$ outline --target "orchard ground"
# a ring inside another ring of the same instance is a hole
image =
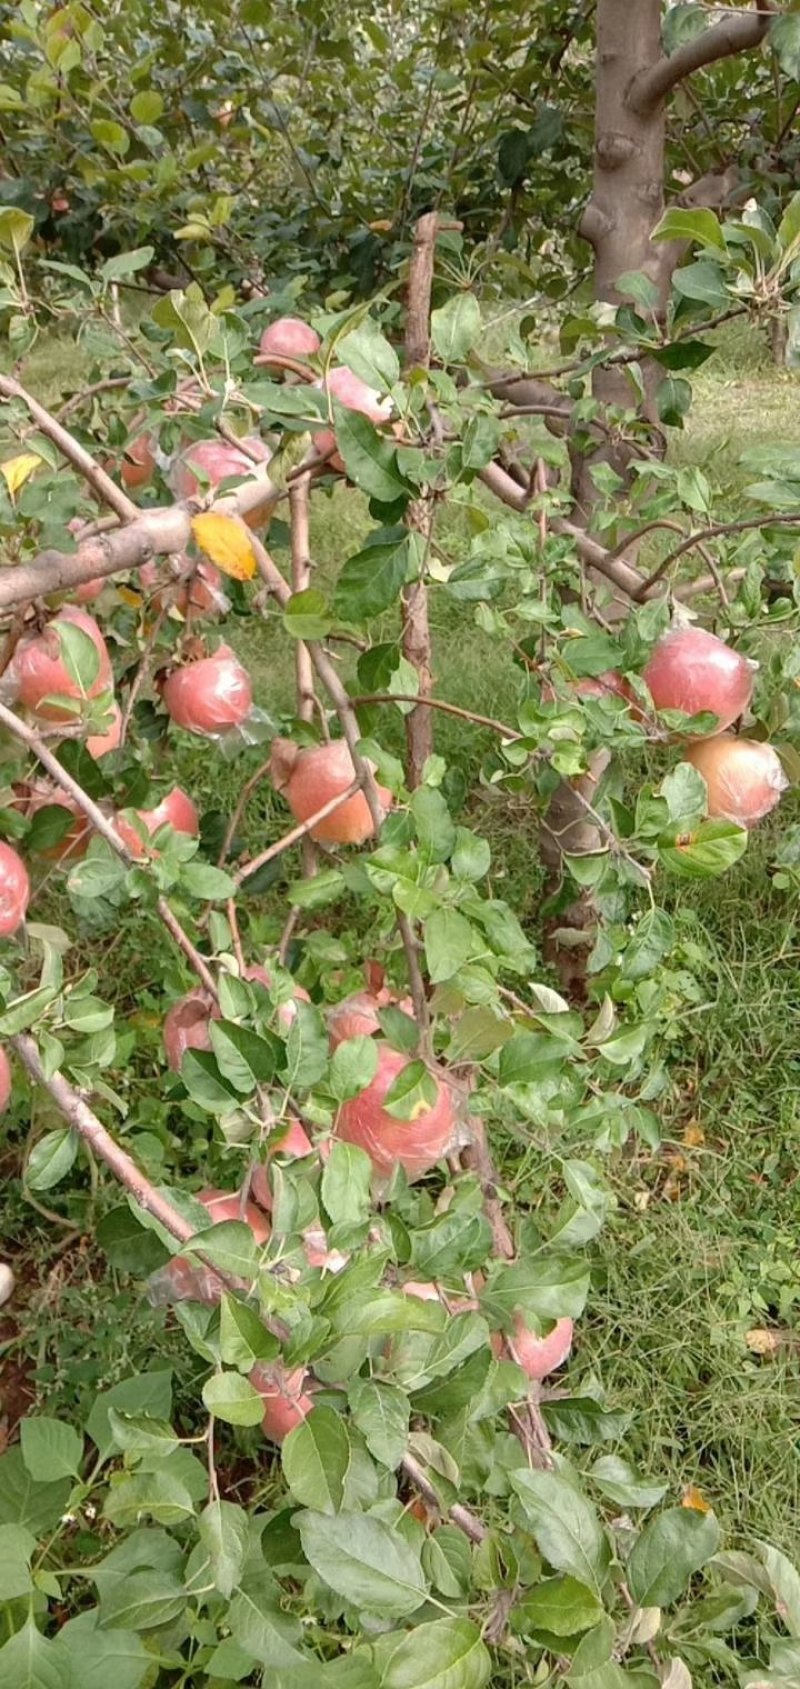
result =
[[[685,944],[703,947],[703,997],[677,1018],[667,1053],[674,1093],[660,1108],[663,1142],[658,1150],[631,1142],[608,1163],[619,1209],[595,1246],[592,1317],[579,1328],[574,1375],[600,1371],[612,1406],[632,1415],[626,1440],[644,1471],[669,1482],[673,1500],[693,1485],[717,1512],[729,1543],[764,1536],[797,1558],[800,1491],[800,1336],[791,1340],[800,1305],[799,1217],[800,1067],[796,1031],[800,1001],[800,925],[790,896],[770,885],[771,829],[767,822],[755,836],[743,863],[706,889],[695,881],[671,894]],[[178,1405],[195,1397],[193,1358],[178,1333],[142,1303],[138,1286],[115,1276],[82,1236],[96,1194],[90,1185],[32,1213],[17,1184],[26,1126],[19,1124],[2,1157],[21,1292],[0,1329],[0,1431],[4,1388],[11,1426],[36,1391],[49,1412],[70,1413],[100,1389],[144,1365],[175,1368]],[[800,378],[774,368],[758,334],[722,331],[717,355],[696,379],[696,401],[673,453],[706,469],[715,487],[743,482],[738,455],[755,442],[800,440]],[[435,667],[442,696],[500,717],[513,710],[513,674],[500,665],[496,647],[475,628],[469,606],[457,612],[434,590]],[[472,797],[492,846],[494,883],[533,932],[540,895],[534,821],[525,803]],[[160,1068],[155,989],[174,965],[171,957],[142,949],[134,918],[113,941],[117,997],[137,1034],[137,1065],[143,1076]],[[291,652],[280,626],[229,619],[225,634],[252,671],[258,703],[277,715],[292,708]],[[179,776],[200,807],[231,808],[242,779],[264,756],[257,747],[229,765],[182,737]],[[352,552],[368,522],[359,495],[340,489],[313,502],[312,553],[323,579],[327,566]],[[207,1129],[191,1126],[177,1150],[159,1120],[137,1118],[135,1101],[127,1128],[152,1173],[192,1172],[206,1165]],[[508,1190],[535,1208],[544,1168],[566,1145],[520,1138],[510,1126],[499,1158]],[[47,403],[77,380],[77,352],[66,340],[39,345],[21,373],[29,388]],[[487,742],[445,716],[437,718],[437,742],[472,783]],[[247,840],[252,849],[276,833],[284,808],[264,784],[248,806]],[[267,889],[258,899],[256,933],[268,945],[281,931],[284,904]],[[784,1330],[788,1338],[773,1357],[760,1358],[745,1337],[764,1328]],[[379,728],[385,744],[399,743],[400,717],[394,709]],[[448,555],[458,557],[458,518],[441,532]],[[800,805],[791,793],[782,806],[782,824]],[[274,884],[281,889],[293,870],[278,864]],[[58,877],[49,882],[57,909]]]

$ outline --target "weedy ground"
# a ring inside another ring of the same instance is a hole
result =
[[[800,932],[794,898],[770,883],[774,827],[757,834],[744,861],[720,882],[668,889],[683,932],[706,950],[702,1001],[680,1011],[671,1048],[672,1094],[661,1106],[662,1145],[657,1151],[634,1143],[612,1156],[607,1170],[619,1205],[594,1250],[594,1293],[578,1342],[576,1369],[602,1378],[610,1404],[631,1413],[628,1444],[643,1469],[668,1480],[673,1501],[693,1486],[718,1514],[730,1543],[767,1536],[796,1557],[800,1549],[800,1255],[800,1050]],[[30,1213],[12,1181],[9,1204],[11,1233],[27,1240],[27,1267],[36,1284],[30,1317],[11,1339],[14,1357],[28,1363],[24,1387],[65,1410],[162,1350],[173,1365],[185,1351],[91,1249],[79,1248],[42,1216]],[[676,459],[704,467],[722,494],[742,484],[738,458],[747,445],[800,438],[798,379],[772,366],[760,335],[728,332],[696,381],[693,409],[671,449]],[[437,744],[464,772],[473,821],[492,841],[495,886],[533,931],[539,896],[534,820],[520,803],[497,803],[473,784],[488,739],[443,717],[437,720]],[[436,689],[449,700],[499,717],[513,713],[517,676],[472,618],[433,593]],[[156,1001],[167,958],[151,943],[143,965],[141,932],[134,920],[117,939],[113,975],[126,1015],[136,1003],[137,1065],[144,1078],[158,1071]],[[253,672],[258,702],[277,716],[292,709],[290,659],[277,619],[237,624],[229,633]],[[314,501],[312,551],[323,575],[355,549],[368,523],[358,495],[342,489]],[[197,798],[224,809],[260,756],[221,765],[185,741],[179,774]],[[48,342],[29,358],[24,378],[45,401],[76,379],[76,350],[64,341]],[[273,887],[252,904],[253,931],[265,942],[275,938],[282,922],[282,868]],[[278,830],[280,807],[264,787],[249,808],[248,841],[252,849]],[[510,1181],[542,1180],[542,1148],[514,1143],[506,1170]],[[28,1123],[11,1128],[0,1160],[6,1179],[17,1174]],[[132,1141],[159,1166],[159,1137],[133,1118]],[[205,1144],[203,1130],[187,1125],[186,1142],[173,1152],[188,1158]],[[763,1329],[787,1335],[773,1356],[754,1352]],[[55,1190],[44,1205],[71,1221],[70,1201]],[[181,1392],[187,1407],[193,1394],[192,1361],[184,1359]],[[797,805],[790,799],[782,810],[782,823]],[[352,675],[352,659],[346,654],[341,672]]]

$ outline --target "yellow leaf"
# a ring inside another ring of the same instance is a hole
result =
[[[384,232],[388,232],[393,228],[393,223],[391,219],[378,219],[368,223],[368,227],[371,231],[380,233]]]
[[[142,595],[139,593],[125,586],[120,586],[117,590],[120,597],[126,605],[135,609],[139,608],[142,602]]]
[[[194,539],[201,550],[223,573],[236,580],[248,580],[254,577],[257,567],[256,557],[247,531],[236,519],[223,515],[210,512],[193,517],[191,525]]]
[[[711,1506],[699,1489],[693,1485],[687,1485],[683,1492],[681,1504],[684,1508],[695,1510],[702,1513],[707,1513],[711,1511]]]
[[[12,498],[41,464],[43,460],[39,455],[32,453],[23,453],[0,464],[0,470],[8,486],[9,492]]]
[[[705,1140],[704,1131],[696,1120],[692,1120],[687,1123],[683,1133],[683,1143],[688,1147],[699,1147],[705,1144]]]

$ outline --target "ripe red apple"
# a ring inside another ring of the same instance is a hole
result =
[[[689,715],[710,711],[718,717],[717,731],[727,728],[747,709],[751,698],[756,664],[737,652],[716,636],[700,628],[692,626],[668,631],[656,646],[642,674],[657,709],[680,710]]]
[[[42,719],[57,721],[74,719],[72,712],[42,701],[53,693],[76,701],[83,696],[81,689],[65,668],[58,628],[64,624],[76,626],[92,640],[100,658],[99,671],[87,694],[92,699],[112,683],[112,672],[106,644],[98,624],[89,613],[77,606],[65,605],[42,632],[20,641],[13,661],[18,679],[18,696],[23,705]]]
[[[347,790],[356,775],[346,741],[339,740],[301,749],[291,740],[277,738],[273,741],[270,776],[276,789],[281,792],[297,822],[304,822],[333,798]],[[374,826],[364,793],[357,792],[311,830],[311,838],[323,843],[360,844],[374,834]],[[384,809],[389,809],[393,802],[392,793],[378,785],[378,797]]]
[[[248,1201],[243,1205],[239,1191],[229,1191],[209,1187],[199,1193],[199,1199],[207,1209],[211,1220],[214,1224],[226,1221],[244,1221],[250,1228],[257,1244],[262,1245],[268,1241],[271,1231],[270,1223],[263,1212],[252,1202]]]
[[[370,1157],[377,1173],[388,1177],[399,1164],[404,1168],[410,1180],[417,1179],[432,1168],[446,1152],[454,1137],[456,1122],[452,1091],[445,1080],[437,1081],[437,1096],[432,1108],[424,1108],[412,1119],[399,1119],[388,1113],[383,1106],[387,1093],[397,1078],[409,1064],[408,1058],[385,1044],[378,1044],[378,1070],[371,1083],[355,1097],[344,1102],[339,1109],[334,1130],[339,1137],[364,1149]]]
[[[278,1143],[272,1146],[267,1162],[258,1164],[253,1168],[250,1188],[254,1200],[268,1213],[272,1211],[273,1200],[270,1178],[270,1163],[273,1156],[278,1155],[293,1159],[301,1159],[313,1153],[314,1147],[301,1123],[293,1118]]]
[[[0,1045],[0,1113],[4,1113],[9,1103],[12,1087],[12,1075],[9,1060],[4,1047]]]
[[[702,774],[708,789],[708,816],[723,818],[748,828],[753,826],[774,808],[789,783],[777,753],[769,744],[742,739],[728,733],[689,744],[684,757]]]
[[[136,437],[125,449],[120,470],[121,479],[125,488],[129,490],[134,490],[148,484],[155,473],[156,463],[154,452],[155,441],[151,434],[145,433]]]
[[[29,900],[30,890],[28,874],[24,863],[15,850],[7,843],[0,841],[0,937],[9,937],[16,932],[24,920]]]
[[[567,1317],[556,1320],[551,1330],[543,1337],[526,1325],[522,1314],[516,1314],[514,1321],[514,1335],[508,1341],[508,1347],[512,1356],[532,1380],[540,1381],[562,1365],[571,1352],[573,1337],[573,1320]]]
[[[305,1389],[306,1373],[303,1367],[288,1371],[279,1361],[268,1364],[258,1364],[250,1371],[249,1378],[261,1396],[265,1406],[262,1427],[266,1437],[280,1445],[289,1433],[306,1418],[314,1405],[313,1398]]]
[[[410,998],[399,999],[388,987],[382,986],[377,991],[361,990],[329,1008],[326,1015],[332,1050],[346,1040],[359,1036],[373,1036],[381,1032],[379,1016],[381,1010],[394,1004],[402,1011],[413,1018],[413,1004]]]
[[[168,1065],[174,1072],[180,1069],[186,1049],[211,1050],[210,1021],[221,1017],[219,1009],[213,1002],[208,993],[201,989],[192,991],[174,1003],[164,1019],[163,1038]]]
[[[198,734],[213,737],[241,724],[249,714],[252,707],[252,689],[249,675],[230,648],[223,644],[215,653],[173,670],[163,685],[162,696],[168,713],[175,724]]]
[[[192,799],[178,787],[174,787],[162,797],[160,801],[153,809],[135,811],[151,836],[166,824],[191,837],[197,837],[199,832],[199,817]],[[117,830],[130,851],[137,856],[144,855],[144,845],[135,830],[122,814],[116,817]]]
[[[243,444],[252,449],[255,457],[219,437],[190,443],[184,449],[171,467],[169,479],[171,488],[178,498],[186,500],[204,496],[207,491],[215,492],[222,482],[231,479],[247,479],[254,475],[257,463],[268,463],[273,455],[271,449],[259,436],[245,438]],[[274,490],[256,509],[249,512],[245,519],[248,525],[255,529],[267,522],[275,506],[276,497]],[[196,471],[200,471],[203,477],[202,486]]]
[[[289,315],[278,319],[269,325],[262,334],[259,346],[259,356],[266,359],[271,354],[296,360],[303,360],[317,353],[321,345],[320,337],[312,327],[301,319]],[[281,370],[281,365],[261,364],[261,368]]]
[[[86,741],[86,746],[90,754],[96,759],[101,757],[118,748],[121,736],[122,720],[122,714],[118,704],[114,701],[111,706],[110,712],[112,717],[111,724],[105,731],[89,735]]]
[[[378,426],[391,419],[393,408],[392,399],[387,396],[382,398],[379,392],[371,387],[346,366],[342,365],[330,370],[325,383],[329,395],[346,408],[361,413]]]

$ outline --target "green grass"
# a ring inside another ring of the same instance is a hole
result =
[[[744,1334],[757,1327],[797,1327],[800,1292],[797,1239],[800,1216],[800,1055],[796,1044],[800,997],[800,932],[790,897],[770,887],[768,833],[755,841],[744,863],[711,888],[689,886],[674,894],[674,907],[686,929],[710,947],[705,1003],[683,1016],[672,1054],[673,1092],[661,1106],[662,1150],[626,1149],[611,1160],[618,1209],[596,1249],[592,1312],[578,1339],[577,1368],[601,1375],[611,1402],[631,1412],[630,1442],[643,1469],[667,1476],[673,1500],[690,1484],[699,1486],[735,1542],[766,1535],[797,1557],[800,1490],[798,1351],[788,1344],[775,1359],[760,1359],[748,1349]],[[694,407],[672,449],[678,462],[699,464],[725,490],[741,486],[740,452],[755,441],[800,439],[800,389],[795,378],[771,367],[762,337],[732,329],[720,336],[720,353],[698,376]],[[467,611],[458,614],[434,591],[431,601],[437,690],[450,700],[501,717],[513,712],[516,678]],[[519,801],[493,805],[479,794],[470,799],[477,823],[492,839],[497,889],[534,929],[539,889],[534,818]],[[230,636],[254,673],[258,702],[277,715],[291,710],[291,655],[277,618],[232,627]],[[323,580],[352,552],[368,524],[361,500],[342,489],[314,504],[311,550]],[[261,755],[254,748],[240,764],[213,763],[186,741],[179,754],[182,779],[222,808]],[[61,343],[36,350],[25,371],[30,385],[46,399],[72,374],[75,351]],[[437,744],[473,777],[487,740],[445,719],[437,722]],[[122,999],[142,977],[136,934],[121,943],[114,969]],[[262,790],[250,805],[250,842],[273,835],[279,806]],[[259,931],[278,924],[278,899],[258,904]],[[386,742],[399,743],[400,720],[394,711]],[[341,664],[345,680],[354,674],[349,651]],[[156,952],[147,964],[158,974]]]

